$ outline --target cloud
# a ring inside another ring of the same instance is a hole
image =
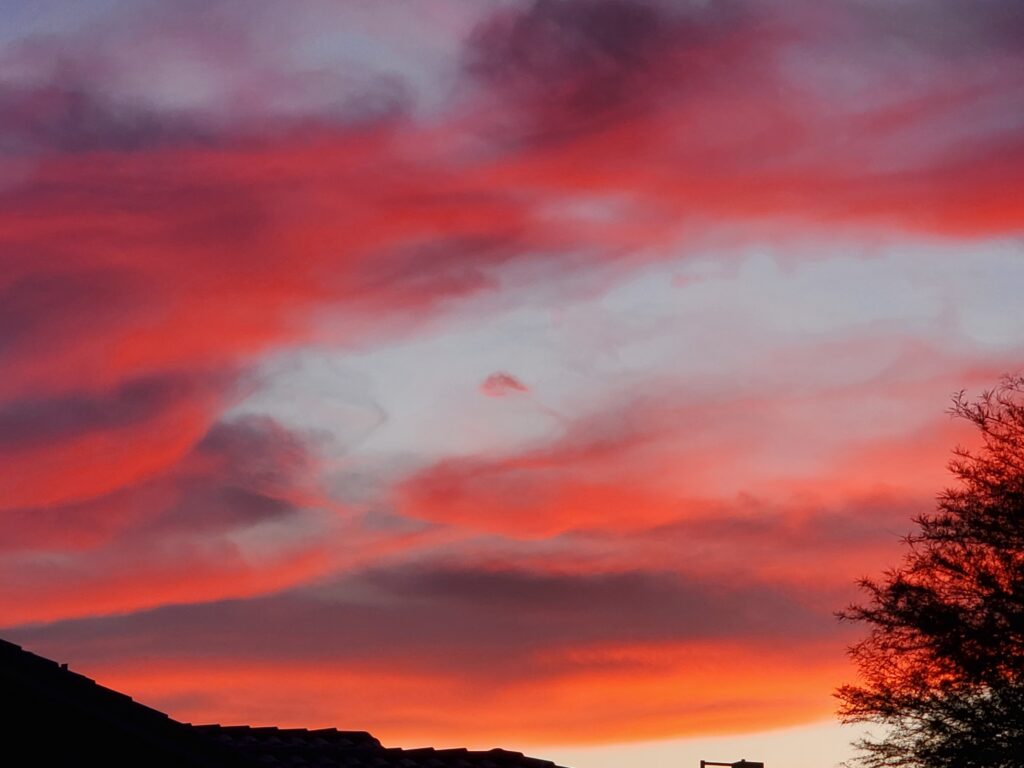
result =
[[[83,393],[47,398],[26,398],[7,403],[0,412],[0,451],[45,445],[73,440],[84,434],[95,431],[116,430],[150,420],[173,403],[190,398],[204,383],[184,376],[152,377],[126,382],[113,391],[87,395]]]
[[[145,286],[139,275],[127,268],[112,265],[63,269],[43,268],[45,259],[57,260],[62,253],[60,249],[47,250],[30,239],[26,242],[13,243],[7,264],[10,271],[0,286],[0,357],[8,368],[43,357],[38,350],[45,348],[56,354],[66,352],[70,341],[81,336],[114,334],[119,325],[131,321],[141,309],[138,295]],[[17,392],[17,386],[9,382],[0,386],[0,393]],[[36,364],[42,367],[46,362],[41,360]],[[31,387],[37,395],[40,387]]]
[[[888,43],[907,44],[933,55],[971,58],[1005,53],[1013,55],[1020,54],[1015,43],[1024,29],[1024,10],[1012,0],[986,0],[974,8],[969,8],[953,0],[940,0],[933,2],[917,1],[893,4],[881,2],[851,2],[846,4],[850,17],[866,34],[879,35]]]
[[[480,385],[480,391],[488,397],[502,397],[516,394],[529,392],[529,388],[513,375],[506,372],[497,372],[489,375]]]
[[[0,453],[8,470],[0,481],[1,509],[69,502],[102,494],[135,482],[176,462],[205,431],[218,406],[229,398],[230,377],[219,373],[180,372],[130,379],[106,391],[73,393],[44,397],[23,397],[0,404]]]
[[[50,642],[82,633],[84,658],[103,658],[103,637],[143,635],[152,654],[236,652],[239,658],[298,661],[315,657],[332,663],[419,664],[424,662],[486,677],[519,678],[545,671],[537,650],[617,643],[730,638],[747,641],[784,642],[793,635],[833,634],[817,612],[802,605],[800,597],[768,585],[711,583],[669,572],[628,571],[598,574],[577,574],[426,563],[374,569],[339,579],[332,584],[247,600],[167,607],[120,617],[78,620],[55,625],[44,631]],[[265,630],[254,635],[252,628],[261,621]],[[303,634],[293,633],[295,625],[307,628]],[[37,630],[18,630],[32,636]]]
[[[348,59],[347,66],[326,66],[300,51],[304,42],[298,33],[317,18],[337,32],[336,51],[338,55],[360,34],[353,23],[315,2],[298,3],[293,13],[284,14],[271,3],[241,4],[228,0],[205,3],[184,2],[172,12],[154,2],[110,10],[93,9],[91,23],[20,35],[15,27],[0,54],[5,71],[0,81],[0,102],[9,107],[0,123],[0,145],[23,152],[129,151],[180,145],[232,143],[328,125],[340,129],[376,125],[404,119],[413,99],[406,77],[389,67]],[[69,16],[80,9],[64,9]]]
[[[694,93],[718,81],[752,79],[766,63],[767,28],[758,37],[751,33],[756,24],[751,7],[732,2],[676,4],[622,0],[584,0],[577,2],[538,0],[524,6],[501,10],[476,28],[467,41],[463,67],[499,102],[513,105],[505,115],[519,121],[524,135],[538,142],[563,140],[652,112],[680,99],[701,97]]]
[[[1018,52],[1010,52],[994,32],[1002,16],[1015,17],[1004,3],[992,3],[982,21],[968,25],[979,38],[971,56],[949,59],[929,30],[952,29],[950,8],[913,2],[888,15],[880,4],[853,3],[818,6],[796,3],[769,8],[746,2],[670,4],[594,0],[586,2],[535,2],[526,7],[500,11],[467,40],[467,70],[484,83],[482,131],[507,161],[496,169],[495,180],[562,195],[591,195],[621,191],[646,201],[642,209],[694,220],[800,219],[968,236],[1019,229],[1020,211],[1012,201],[992,207],[988,190],[1006,188],[1013,174],[997,158],[1018,168],[1020,109],[1024,93]],[[645,221],[648,242],[657,225]]]
[[[395,490],[397,510],[406,516],[454,526],[515,536],[542,538],[570,528],[643,526],[653,519],[670,519],[678,514],[678,506],[670,496],[651,489],[648,484],[629,482],[644,471],[637,467],[636,449],[657,438],[659,429],[647,419],[651,412],[627,407],[579,421],[553,443],[545,444],[506,456],[474,456],[443,459],[404,480]]]
[[[129,680],[129,692],[151,702],[178,700],[177,716],[194,720],[231,700],[235,717],[287,723],[296,719],[383,730],[395,740],[414,738],[433,727],[436,738],[466,738],[467,722],[474,737],[545,741],[559,735],[580,738],[585,720],[604,722],[613,730],[602,738],[624,738],[629,732],[662,733],[707,725],[708,709],[731,709],[734,703],[713,681],[754,674],[756,653],[776,661],[800,647],[807,665],[801,674],[785,663],[769,679],[790,675],[785,696],[751,681],[739,723],[773,723],[780,705],[786,713],[815,710],[814,684],[831,662],[821,649],[835,631],[795,596],[768,585],[733,585],[692,580],[670,573],[635,571],[598,575],[559,574],[427,564],[372,570],[327,585],[254,599],[164,608],[123,616],[4,631],[19,642],[67,660],[89,672],[106,671],[100,681]],[[287,694],[275,704],[267,694],[289,670],[296,680],[286,691],[303,691],[305,676],[314,669],[332,684],[300,706]],[[378,692],[355,708],[347,704],[356,686]],[[556,714],[571,698],[583,711],[568,718]],[[544,723],[553,717],[560,722],[557,730]],[[522,709],[526,697],[534,699],[534,706]],[[172,670],[193,669],[185,678]],[[695,724],[681,726],[689,715]]]
[[[561,424],[563,430],[542,440],[465,455],[443,456],[408,475],[393,488],[394,507],[401,515],[445,526],[526,541],[542,541],[558,535],[592,531],[615,537],[711,515],[741,499],[761,499],[768,507],[749,510],[753,517],[779,507],[812,511],[885,498],[902,511],[907,501],[926,498],[947,480],[945,469],[949,448],[965,437],[962,427],[941,417],[941,406],[956,381],[984,381],[1006,364],[1005,357],[979,358],[889,335],[885,338],[858,338],[837,342],[811,342],[775,349],[770,359],[744,355],[723,374],[704,380],[654,376],[630,380],[628,389],[595,400]],[[756,387],[740,372],[757,365]],[[927,411],[920,397],[928,391],[934,405]],[[827,359],[829,375],[823,378],[819,370]]]
[[[170,146],[200,145],[215,140],[214,130],[203,126],[197,118],[189,115],[155,110],[139,103],[120,102],[94,90],[94,84],[76,81],[68,73],[62,78],[41,84],[25,85],[0,83],[0,147],[6,153],[25,155],[43,151],[80,152],[103,151],[131,152]]]
[[[94,548],[127,531],[158,523],[163,526],[178,520],[177,533],[188,532],[195,528],[201,533],[209,529],[244,524],[249,516],[239,513],[246,499],[251,500],[254,510],[253,521],[260,519],[263,511],[276,510],[282,514],[295,507],[285,503],[288,494],[297,493],[295,485],[303,475],[281,456],[282,451],[252,454],[240,463],[230,452],[213,447],[225,432],[235,433],[237,437],[254,434],[265,442],[277,434],[294,443],[294,439],[270,424],[257,433],[259,425],[241,424],[218,424],[179,460],[136,483],[128,483],[105,495],[83,501],[47,507],[14,508],[4,513],[10,535],[3,544],[8,551],[73,551],[81,547]],[[197,504],[207,497],[220,494],[237,503],[225,505]],[[253,440],[252,451],[259,450],[260,440]],[[303,452],[300,467],[310,460]],[[267,467],[257,473],[248,467]]]
[[[338,525],[339,506],[320,491],[316,457],[302,440],[267,418],[252,417],[216,424],[190,449],[149,475],[130,480],[126,478],[102,495],[77,502],[7,509],[3,514],[6,534],[0,548],[0,572],[10,588],[0,602],[0,622],[12,623],[127,610],[169,602],[208,600],[284,587],[329,568],[325,539]]]
[[[864,574],[877,572],[898,558],[902,536],[910,531],[912,517],[930,508],[933,497],[930,493],[892,490],[854,495],[830,494],[822,498],[795,497],[767,498],[745,495],[729,499],[706,499],[689,503],[685,517],[649,528],[621,533],[603,530],[572,531],[560,540],[560,549],[578,572],[603,572],[625,567],[678,568],[696,578],[767,582],[799,590],[810,604],[825,610],[853,599],[854,580]],[[525,553],[518,557],[532,564],[534,557]]]

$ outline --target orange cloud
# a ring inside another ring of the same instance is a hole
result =
[[[494,684],[485,680],[369,664],[327,668],[321,663],[240,662],[227,656],[185,662],[169,658],[154,662],[75,666],[101,682],[189,722],[221,722],[229,712],[231,722],[263,725],[368,729],[388,745],[479,746],[573,743],[607,743],[713,733],[735,733],[766,729],[829,716],[833,705],[825,690],[846,671],[844,660],[828,650],[800,644],[798,661],[792,648],[769,651],[723,643],[584,647],[553,657],[551,677]]]

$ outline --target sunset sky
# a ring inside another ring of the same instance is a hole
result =
[[[0,0],[0,635],[187,721],[368,729],[390,746],[506,746],[581,768],[696,766],[696,760],[764,759],[771,768],[825,768],[845,757],[854,731],[837,727],[833,689],[855,676],[844,649],[860,632],[832,615],[857,595],[855,579],[897,564],[912,515],[932,509],[952,446],[971,437],[944,412],[957,389],[974,393],[1024,366],[1024,5],[1017,0],[493,0]]]

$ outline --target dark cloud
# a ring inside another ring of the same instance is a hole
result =
[[[118,99],[98,91],[97,84],[80,81],[65,75],[37,85],[0,84],[0,152],[11,154],[30,153],[43,150],[70,152],[104,151],[129,152],[172,146],[211,144],[215,137],[214,129],[206,126],[195,116],[153,108],[135,100]]]
[[[46,444],[76,439],[90,433],[124,429],[151,420],[176,405],[209,391],[218,384],[219,377],[204,373],[175,373],[155,375],[127,381],[110,390],[96,393],[75,393],[52,397],[19,399],[0,405],[0,452],[18,451]]]
[[[537,620],[539,624],[563,624],[564,634],[556,639],[567,642],[575,635],[603,640],[646,639],[687,639],[697,637],[743,637],[771,635],[798,628],[810,629],[816,622],[795,598],[769,586],[752,584],[740,586],[705,581],[668,572],[633,571],[595,574],[447,568],[411,569],[375,572],[366,576],[370,583],[383,588],[389,595],[415,601],[425,600],[440,607],[487,615],[513,616],[522,621]],[[545,630],[535,626],[534,631],[544,634]]]
[[[288,487],[296,475],[309,468],[312,461],[307,446],[297,435],[289,431],[270,418],[254,416],[215,424],[195,448],[198,459],[215,458],[224,475],[250,486],[268,488],[281,486]]]
[[[749,10],[734,2],[674,4],[632,0],[535,0],[527,9],[498,12],[477,28],[466,43],[464,70],[498,95],[498,101],[511,101],[529,130],[553,137],[599,128],[637,112],[657,108],[660,102],[677,98],[696,85],[715,80],[749,55],[749,38],[744,37],[752,20]]]
[[[883,0],[850,0],[846,5],[849,15],[869,38],[879,38],[912,46],[920,51],[940,56],[954,55],[959,58],[986,57],[1001,53],[1009,53],[1020,59],[1022,52],[1020,42],[1024,34],[1024,5],[1016,0],[978,0],[968,3],[957,0],[911,0],[907,2],[887,2]]]
[[[300,437],[266,417],[248,417],[241,419],[217,423],[170,474],[163,482],[174,487],[173,501],[164,508],[152,510],[148,520],[127,534],[134,540],[158,539],[160,535],[177,534],[197,536],[246,528],[265,521],[280,520],[298,514],[302,508],[301,499],[308,493],[315,460],[309,448]]]
[[[739,500],[732,504],[714,505],[706,516],[693,517],[653,528],[640,534],[652,539],[673,541],[681,545],[687,541],[713,541],[730,542],[745,549],[770,546],[791,553],[854,548],[895,542],[905,533],[914,514],[927,507],[927,499],[880,495],[848,499],[830,504],[795,503],[790,506],[749,498]]]
[[[294,503],[287,500],[232,484],[233,479],[229,477],[207,479],[194,483],[183,483],[181,499],[143,529],[148,536],[156,536],[163,532],[189,535],[214,534],[219,531],[247,528],[266,520],[278,520],[294,514],[298,511]],[[135,532],[134,537],[139,539],[139,532]]]
[[[63,622],[43,627],[4,630],[5,635],[38,648],[71,649],[81,660],[108,661],[111,647],[129,647],[142,656],[175,658],[224,654],[234,659],[290,660],[384,664],[411,668],[428,660],[439,668],[481,675],[529,675],[542,673],[547,653],[604,644],[701,641],[719,638],[773,645],[823,637],[835,631],[830,615],[805,608],[799,597],[768,585],[708,583],[669,573],[636,571],[593,575],[425,566],[373,571],[350,577],[331,586],[247,600],[170,607],[124,616]]]
[[[115,324],[137,307],[134,291],[141,287],[141,281],[129,269],[99,268],[59,271],[27,271],[31,260],[50,258],[57,262],[63,253],[23,253],[20,258],[16,255],[17,245],[11,242],[7,256],[13,270],[19,260],[27,273],[0,287],[0,359],[38,351],[40,347],[52,349],[60,348],[62,339],[72,335]]]

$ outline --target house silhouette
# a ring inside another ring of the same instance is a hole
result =
[[[463,768],[560,768],[552,762],[505,750],[473,751],[465,749],[413,749],[387,748],[366,731],[184,724],[123,694],[104,687],[62,665],[29,652],[12,643],[0,640],[0,730],[6,754],[0,756],[0,764],[62,767],[87,765],[144,768]]]

